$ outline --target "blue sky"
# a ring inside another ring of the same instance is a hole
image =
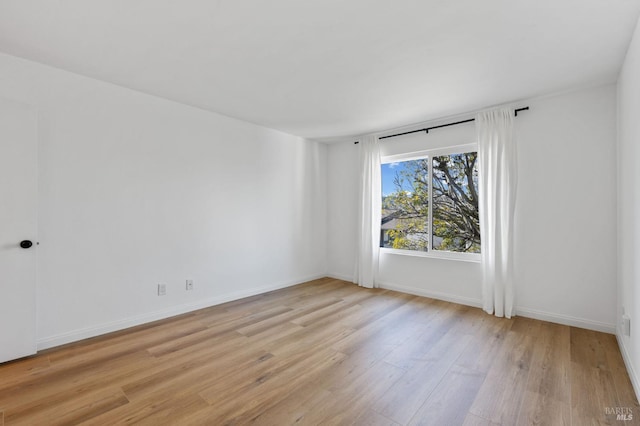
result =
[[[405,169],[405,162],[396,162],[392,163],[382,164],[381,170],[382,190],[382,195],[386,196],[396,191],[396,188],[393,181],[396,173]],[[412,188],[408,184],[405,190],[409,190]]]

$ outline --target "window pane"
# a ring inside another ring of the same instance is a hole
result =
[[[428,219],[429,215],[428,208],[429,187],[428,178],[428,158],[384,164],[381,169],[382,179],[382,217],[380,246],[399,249],[427,251],[429,246]]]
[[[433,157],[432,181],[433,191],[433,249],[446,251],[476,253],[480,253],[480,233],[478,209],[478,185],[477,152],[472,152]]]

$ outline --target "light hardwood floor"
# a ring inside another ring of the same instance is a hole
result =
[[[518,317],[512,320],[494,318],[477,309],[391,291],[363,289],[342,281],[326,278],[42,352],[34,357],[0,365],[0,425],[47,425],[70,424],[107,425],[136,423],[154,425],[245,424],[278,425],[301,424],[412,425],[543,425],[640,424],[640,410],[613,335]],[[632,421],[621,421],[608,411],[617,407],[631,409]]]

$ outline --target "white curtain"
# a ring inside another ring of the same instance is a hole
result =
[[[501,108],[479,113],[475,120],[478,139],[478,158],[480,167],[479,180],[480,189],[479,204],[481,238],[481,254],[483,274],[483,308],[487,313],[509,318],[514,314],[514,279],[513,274],[514,220],[517,180],[517,161],[513,127],[514,117],[513,108]]]
[[[377,287],[376,280],[378,269],[381,216],[381,169],[379,143],[378,138],[374,136],[366,136],[361,139],[358,145],[360,170],[358,208],[358,231],[356,265],[354,276],[354,282],[363,287],[373,288]]]

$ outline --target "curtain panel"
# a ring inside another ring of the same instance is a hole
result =
[[[372,288],[377,287],[376,281],[378,270],[381,215],[381,168],[379,142],[378,138],[374,136],[365,136],[358,145],[359,153],[359,185],[357,239],[357,252],[354,276],[354,282],[363,287]]]
[[[480,169],[479,178],[479,207],[481,238],[481,259],[483,274],[483,308],[487,313],[509,318],[514,314],[514,276],[513,272],[514,254],[514,220],[517,182],[517,166],[516,147],[514,137],[514,113],[512,108],[502,108],[478,113],[475,119],[478,142],[478,156]]]

